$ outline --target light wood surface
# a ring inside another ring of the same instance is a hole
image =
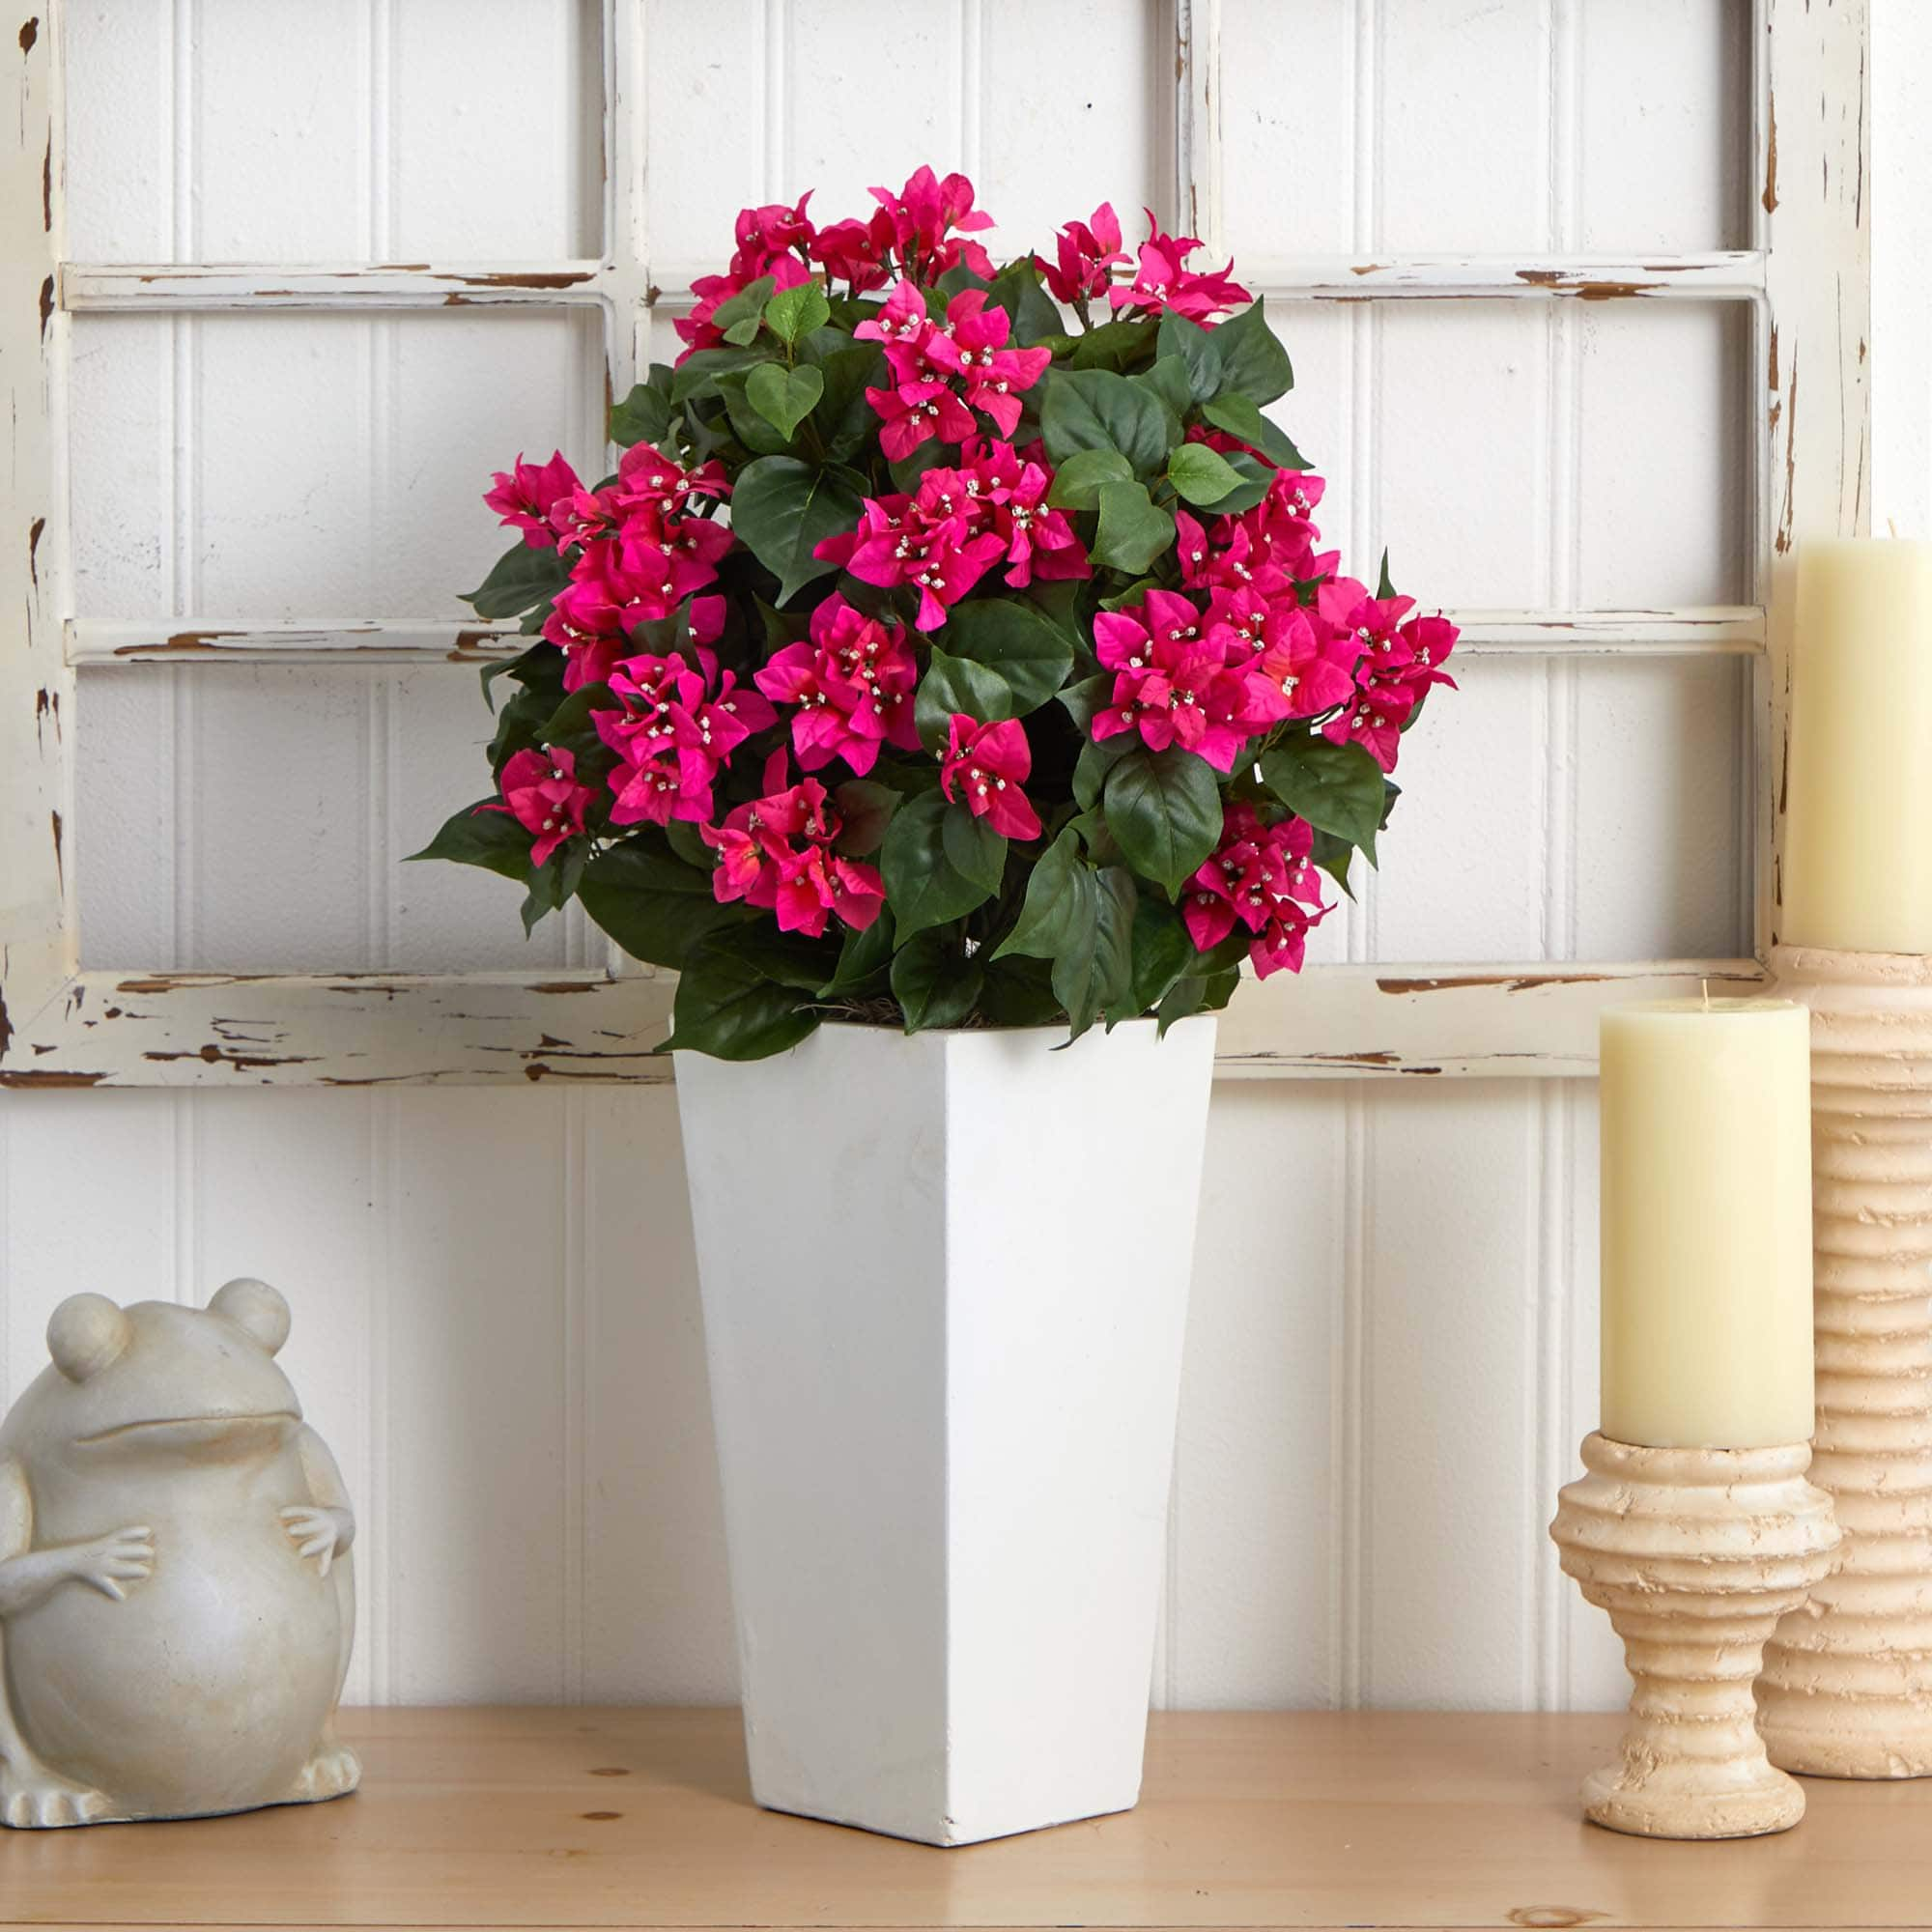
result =
[[[515,1709],[366,1711],[345,1726],[366,1762],[362,1792],[333,1804],[193,1823],[0,1834],[0,1923],[108,1926],[1896,1926],[1932,1924],[1932,1782],[1808,1782],[1809,1817],[1776,1839],[1689,1845],[1623,1837],[1582,1822],[1578,1781],[1614,1747],[1622,1718],[1360,1714],[1190,1714],[1154,1717],[1144,1803],[1136,1812],[960,1850],[940,1851],[755,1810],[749,1802],[736,1712]]]

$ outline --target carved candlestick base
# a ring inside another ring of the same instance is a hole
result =
[[[1766,1642],[1780,1616],[1798,1607],[1831,1568],[1839,1538],[1828,1496],[1804,1480],[1808,1444],[1744,1450],[1663,1449],[1625,1445],[1594,1433],[1581,1445],[1587,1475],[1563,1489],[1550,1533],[1586,1600],[1607,1611],[1624,1646],[1634,1687],[1619,1762],[1595,1773],[1583,1784],[1584,1814],[1599,1825],[1635,1834],[1690,1840],[1753,1835],[1790,1829],[1804,1813],[1803,1788],[1770,1763],[1756,1726],[1752,1689]]]
[[[1817,1414],[1812,1478],[1831,1494],[1845,1539],[1842,1566],[1774,1635],[1758,1686],[1760,1720],[1773,1762],[1795,1772],[1851,1777],[1897,1777],[1932,1775],[1932,958],[1779,947],[1772,955],[1778,992],[1811,1008]]]

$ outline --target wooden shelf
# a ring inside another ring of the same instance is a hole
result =
[[[939,1851],[756,1810],[749,1802],[736,1712],[508,1708],[359,1712],[345,1726],[366,1760],[363,1791],[345,1802],[187,1824],[0,1834],[0,1924],[54,1925],[832,1927],[1020,1926],[1862,1926],[1932,1924],[1932,1780],[1878,1785],[1809,1781],[1810,1817],[1779,1839],[1683,1846],[1621,1838],[1581,1823],[1577,1782],[1613,1745],[1617,1718],[1392,1714],[1193,1714],[1154,1718],[1144,1803],[1136,1812],[962,1850]]]

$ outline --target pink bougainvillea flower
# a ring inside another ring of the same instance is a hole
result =
[[[1454,686],[1454,679],[1439,668],[1453,650],[1461,633],[1453,623],[1439,614],[1412,617],[1399,628],[1394,641],[1400,656],[1396,668],[1405,681],[1427,687],[1438,683]]]
[[[731,265],[733,272],[748,281],[772,270],[777,262],[794,251],[810,252],[817,234],[805,213],[812,191],[809,191],[793,206],[775,204],[740,210],[733,229],[737,248]]]
[[[858,529],[823,540],[813,551],[816,557],[837,562],[862,580],[886,588],[908,582],[920,591],[921,605],[915,623],[919,631],[932,631],[945,622],[947,610],[967,592],[1008,548],[996,532],[981,526],[985,515],[959,471],[936,468],[923,474],[918,497],[899,496],[866,500]]]
[[[886,344],[901,344],[916,348],[933,331],[926,303],[919,289],[909,280],[901,279],[895,287],[880,309],[857,325],[853,331],[855,339],[879,341]]]
[[[573,753],[564,747],[519,751],[506,760],[499,778],[500,799],[478,807],[477,810],[506,812],[533,836],[531,863],[542,867],[560,844],[583,832],[585,809],[594,792],[577,781]]]
[[[487,506],[497,513],[501,525],[522,529],[526,547],[551,548],[557,542],[551,521],[552,509],[562,499],[570,498],[582,489],[578,478],[560,452],[555,452],[546,465],[527,465],[520,453],[510,472],[495,472],[493,479],[495,487],[483,497]]]
[[[1323,735],[1334,743],[1356,743],[1369,752],[1385,774],[1394,770],[1398,759],[1401,732],[1420,695],[1418,688],[1396,681],[1385,683],[1373,677],[1347,708],[1321,726]]]
[[[1009,838],[1030,840],[1040,837],[1041,823],[1020,787],[1031,773],[1031,750],[1022,725],[1016,719],[982,724],[968,714],[954,713],[950,720],[948,747],[942,757],[941,789],[948,801],[963,802],[974,815],[986,818],[994,831]]]
[[[974,207],[975,191],[969,179],[955,172],[939,180],[929,165],[921,165],[897,194],[877,185],[870,190],[892,222],[901,270],[925,285],[947,270],[961,264],[990,280],[994,267],[981,244],[958,238],[993,226],[992,216]]]
[[[1112,307],[1153,317],[1171,311],[1209,327],[1219,315],[1253,298],[1247,290],[1231,279],[1232,261],[1222,272],[1201,274],[1184,269],[1186,258],[1202,245],[1198,239],[1164,235],[1149,209],[1150,239],[1138,249],[1138,266],[1132,283],[1108,290]]]
[[[723,499],[730,493],[723,464],[713,458],[687,471],[677,461],[651,443],[639,442],[625,450],[619,460],[614,500],[621,509],[647,508],[666,518],[689,511],[693,496]]]
[[[1152,589],[1135,611],[1097,613],[1093,623],[1099,665],[1116,673],[1111,704],[1095,712],[1090,728],[1096,742],[1132,728],[1151,751],[1161,751],[1176,743],[1195,752],[1221,772],[1230,772],[1250,732],[1243,721],[1250,700],[1243,678],[1227,670],[1222,651],[1204,635],[1202,614],[1185,596]]]
[[[1290,580],[1307,582],[1328,573],[1313,548],[1321,534],[1312,520],[1312,509],[1322,499],[1323,478],[1309,472],[1280,470],[1271,479],[1263,501],[1234,521],[1223,520],[1226,528],[1219,533],[1223,545],[1233,545],[1236,528],[1244,534],[1243,562],[1251,573],[1271,567]]]
[[[819,229],[811,251],[829,280],[844,280],[851,295],[860,296],[881,287],[890,278],[889,258],[895,240],[894,222],[886,210],[878,209],[867,223],[851,218]]]
[[[1046,505],[1054,472],[1042,464],[1021,458],[1009,442],[996,442],[968,447],[960,472],[967,495],[991,508],[987,526],[1006,544],[1007,583],[1023,588],[1037,577],[1043,581],[1090,578],[1093,566],[1065,512]]]
[[[1250,701],[1247,717],[1254,731],[1284,718],[1313,717],[1350,701],[1355,696],[1352,669],[1356,656],[1353,640],[1348,634],[1334,632],[1308,611],[1287,602],[1273,605],[1264,626],[1261,649],[1247,667],[1246,679]]]
[[[870,773],[883,743],[913,753],[920,749],[911,702],[918,672],[902,627],[870,620],[835,591],[812,611],[810,639],[782,647],[753,677],[764,696],[797,708],[790,720],[793,750],[803,770],[814,771],[840,756],[859,777]]]
[[[1037,254],[1034,259],[1054,298],[1084,310],[1087,302],[1109,292],[1112,267],[1129,261],[1122,248],[1120,222],[1110,203],[1102,203],[1094,213],[1090,222],[1068,221],[1057,233],[1057,264],[1049,264]]]
[[[1004,308],[987,305],[987,291],[968,288],[949,301],[947,329],[934,331],[923,347],[930,363],[966,383],[965,402],[992,416],[1004,436],[1011,436],[1023,412],[1018,395],[1036,384],[1052,359],[1049,348],[1016,349],[1008,347],[1011,320]]]
[[[680,363],[697,350],[722,346],[724,335],[712,320],[717,308],[765,274],[773,275],[775,291],[801,285],[810,278],[809,267],[795,255],[781,254],[753,272],[741,274],[734,270],[726,274],[700,277],[690,286],[697,300],[690,314],[674,320],[673,327],[686,346],[675,361]]]
[[[1253,936],[1248,952],[1260,978],[1282,969],[1298,971],[1304,961],[1306,933],[1328,910],[1321,901],[1319,869],[1311,863],[1312,830],[1304,820],[1292,816],[1267,827],[1250,805],[1236,803],[1225,807],[1222,842],[1187,883],[1181,915],[1198,952],[1208,952],[1221,943],[1238,923]]]
[[[869,387],[865,391],[868,402],[881,418],[880,444],[889,461],[901,461],[923,442],[936,437],[943,442],[961,442],[974,434],[977,426],[970,412],[944,381],[903,381],[891,390]]]
[[[856,930],[870,926],[884,903],[883,882],[875,868],[836,856],[829,848],[840,826],[837,814],[827,811],[825,787],[808,777],[796,784],[738,807],[720,827],[701,826],[699,836],[721,855],[713,875],[713,895],[721,904],[740,900],[774,912],[781,929],[820,937],[833,914]],[[792,841],[804,838],[803,850]]]

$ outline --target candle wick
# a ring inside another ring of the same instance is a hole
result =
[[[1703,978],[1700,981],[1704,1010],[1708,1013],[1710,1009],[1710,999],[1708,987],[1708,978]]]
[[[1895,540],[1898,534],[1894,519],[1889,516],[1887,520],[1889,533]]]

